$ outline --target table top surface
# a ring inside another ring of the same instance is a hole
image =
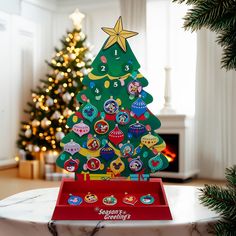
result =
[[[35,222],[44,224],[50,221],[54,210],[59,190],[59,188],[45,188],[43,189],[37,189],[19,193],[9,197],[0,201],[0,218],[2,218],[19,221],[31,222]],[[174,186],[168,185],[164,186],[170,209],[172,214],[173,220],[169,221],[155,221],[155,225],[169,225],[184,224],[192,222],[203,222],[207,221],[209,222],[214,221],[218,218],[216,214],[200,204],[198,199],[199,195],[199,191],[196,187],[186,186]],[[129,224],[141,226],[143,225],[147,226],[154,223],[154,221],[128,221],[124,222],[118,221],[107,221],[106,224]],[[98,221],[60,221],[60,224],[71,224],[96,225]]]

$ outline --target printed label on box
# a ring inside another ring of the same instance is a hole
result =
[[[98,214],[99,216],[103,216],[103,219],[106,220],[121,220],[125,221],[126,220],[130,220],[131,218],[131,214],[126,211],[118,209],[108,210],[100,208],[95,208],[95,210]]]

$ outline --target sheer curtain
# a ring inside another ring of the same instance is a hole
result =
[[[128,30],[135,31],[139,33],[140,34],[134,37],[136,38],[132,38],[128,40],[135,55],[141,67],[141,72],[145,73],[146,67],[146,0],[120,0],[121,15],[123,20],[124,28]]]
[[[200,176],[203,177],[219,179],[223,179],[224,177],[225,168],[230,166],[236,163],[236,91],[236,71],[230,71],[226,72],[225,69],[220,69],[221,65],[220,62],[222,54],[222,50],[219,45],[216,44],[216,35],[208,30],[203,30],[198,33],[198,40],[196,90],[196,137],[197,157],[199,158]]]

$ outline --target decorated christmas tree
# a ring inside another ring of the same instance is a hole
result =
[[[139,71],[140,66],[131,49],[127,39],[137,34],[136,32],[128,31],[123,29],[121,16],[113,28],[102,28],[109,36],[91,65],[93,70],[84,78],[82,82],[86,89],[79,92],[76,97],[78,102],[82,104],[78,110],[68,118],[67,123],[71,130],[61,141],[61,145],[64,149],[57,159],[57,166],[65,169],[70,172],[81,173],[107,175],[114,177],[124,176],[128,177],[133,174],[140,175],[153,173],[166,168],[168,165],[168,160],[161,152],[165,147],[165,142],[156,132],[161,125],[159,120],[147,107],[153,100],[151,95],[147,93],[144,89],[148,84],[148,82]]]
[[[28,109],[24,111],[29,115],[29,121],[23,121],[22,124],[18,142],[17,143],[19,148],[30,154],[41,151],[52,150],[61,150],[60,141],[68,131],[66,127],[66,120],[71,115],[74,110],[78,109],[79,105],[76,101],[75,97],[78,92],[83,88],[82,79],[89,71],[92,57],[89,51],[89,45],[86,41],[86,36],[81,30],[81,22],[84,17],[84,15],[77,10],[69,17],[72,19],[74,25],[74,29],[68,33],[61,41],[64,46],[60,49],[56,49],[55,55],[48,64],[52,71],[47,75],[47,79],[41,80],[42,85],[37,87],[32,93],[32,102],[28,102]]]

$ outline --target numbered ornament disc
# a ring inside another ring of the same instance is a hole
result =
[[[79,196],[75,196],[71,194],[70,193],[70,197],[69,197],[67,202],[68,202],[69,205],[73,205],[76,206],[80,205],[83,201],[81,197]]]
[[[112,195],[111,196],[107,196],[103,198],[103,204],[109,206],[115,205],[117,203],[117,199]]]
[[[104,159],[106,160],[104,161],[108,161],[110,160],[115,156],[115,152],[114,152],[113,148],[111,148],[108,144],[107,142],[103,148],[101,148],[100,152],[100,156]]]
[[[86,194],[84,198],[85,202],[86,202],[90,204],[94,203],[98,201],[98,199],[97,195],[93,194],[89,192],[87,195]]]
[[[107,121],[106,123],[106,121],[102,119],[102,120],[97,121],[94,125],[94,129],[96,133],[100,134],[104,134],[108,132],[109,128],[109,125]]]
[[[131,143],[127,143],[123,145],[122,146],[120,149],[121,153],[123,157],[131,157],[133,155],[134,151],[134,147]]]
[[[136,201],[137,203],[137,199],[134,195],[128,194],[126,193],[124,198],[122,199],[123,203],[130,205],[135,205]]]
[[[130,119],[129,113],[126,111],[121,111],[117,113],[116,118],[116,122],[121,125],[125,125],[129,123]]]
[[[100,147],[100,140],[98,138],[94,137],[90,138],[87,140],[87,148],[92,151],[98,150]]]
[[[148,134],[142,137],[141,139],[141,143],[143,144],[148,148],[149,148],[153,147],[157,142],[158,144],[158,137],[155,136],[150,133],[148,133]]]
[[[132,95],[138,96],[141,92],[142,90],[142,86],[140,82],[136,80],[131,81],[128,85],[128,93]]]
[[[98,112],[97,108],[90,103],[89,102],[83,107],[82,112],[83,117],[91,122],[97,117],[98,113]]]
[[[120,157],[118,157],[118,158],[111,162],[110,165],[110,167],[111,171],[115,174],[113,175],[117,175],[119,174],[125,170],[125,165],[123,161],[122,161]]]
[[[77,159],[72,159],[72,158],[71,156],[69,160],[68,158],[67,162],[66,160],[64,164],[64,169],[68,171],[69,172],[76,172],[78,168],[79,164],[79,160]]]
[[[79,152],[80,148],[80,145],[76,143],[72,140],[70,142],[65,144],[64,147],[64,151],[65,151],[71,154],[72,155],[73,155],[78,152]]]
[[[136,138],[137,138],[146,133],[147,131],[144,125],[138,122],[135,123],[129,126],[128,131],[131,134]]]
[[[104,109],[106,113],[111,114],[115,114],[118,110],[119,106],[117,102],[112,97],[110,100],[109,98],[106,102],[105,100],[104,107]]]
[[[72,129],[73,131],[81,137],[82,136],[85,134],[89,133],[90,129],[90,127],[86,124],[82,122],[84,121],[82,121],[79,123],[74,125]]]
[[[119,128],[117,124],[114,129],[109,133],[108,138],[113,144],[117,145],[123,141],[124,139],[124,134]]]
[[[131,107],[131,111],[137,116],[138,116],[138,117],[142,115],[147,111],[147,107],[145,102],[139,97],[136,101],[132,103]]]
[[[140,159],[140,157],[136,158],[134,158],[131,162],[130,160],[129,166],[130,170],[134,172],[138,172],[142,169],[143,165],[143,163]]]
[[[91,171],[96,171],[100,169],[101,163],[99,159],[97,158],[90,158],[87,162],[86,164],[86,168],[83,169],[87,169]]]

